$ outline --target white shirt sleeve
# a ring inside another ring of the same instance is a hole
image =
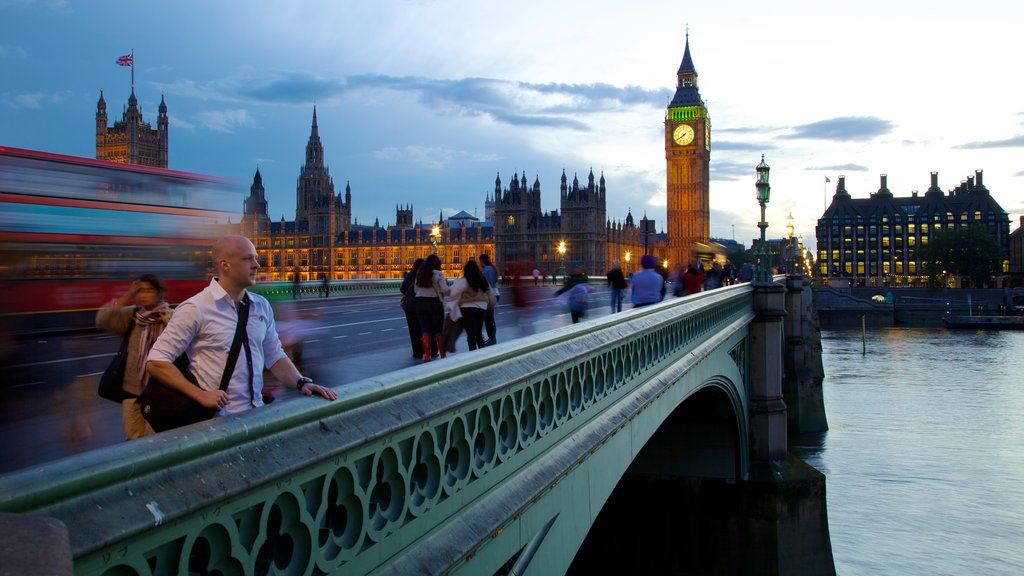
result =
[[[201,313],[198,306],[193,301],[185,301],[176,308],[167,325],[155,343],[147,357],[147,361],[158,361],[173,362],[183,353],[187,351],[198,334],[201,323]]]

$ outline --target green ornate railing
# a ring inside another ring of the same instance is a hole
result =
[[[753,317],[751,287],[743,284],[602,318],[425,365],[395,371],[339,388],[335,403],[300,397],[247,413],[100,450],[0,477],[0,511],[55,516],[69,527],[76,574],[185,574],[437,573],[459,569],[549,490],[675,384],[685,372],[717,349],[728,365],[715,369],[732,377],[715,379],[732,400],[741,438],[746,438],[747,326]]]

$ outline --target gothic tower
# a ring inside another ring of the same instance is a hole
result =
[[[102,90],[97,104],[96,125],[96,159],[161,168],[168,168],[168,131],[169,123],[166,104],[162,95],[158,111],[157,128],[153,129],[149,123],[145,122],[133,86],[128,102],[120,121],[115,121],[112,127],[108,125],[107,107]]]
[[[242,233],[251,239],[269,236],[270,230],[270,221],[268,213],[268,207],[261,173],[257,167],[250,190],[250,195],[244,200],[241,224],[242,228]]]
[[[700,96],[697,83],[697,74],[691,57],[687,35],[683,59],[678,71],[676,92],[667,110],[665,120],[665,147],[667,167],[667,225],[670,265],[694,262],[696,258],[695,244],[708,242],[710,224],[709,205],[710,121],[707,109]]]
[[[567,186],[564,170],[560,190],[561,222],[562,235],[567,244],[568,251],[566,257],[568,262],[581,264],[584,270],[599,273],[606,270],[606,244],[607,240],[606,221],[606,185],[603,173],[596,184],[592,168],[589,173],[586,186],[582,187],[574,174],[571,188]]]

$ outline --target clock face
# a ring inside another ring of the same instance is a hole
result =
[[[673,139],[676,144],[683,146],[687,145],[693,141],[694,137],[694,128],[688,124],[681,124],[675,128],[673,132]]]

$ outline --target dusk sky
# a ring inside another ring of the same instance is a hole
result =
[[[238,181],[238,211],[258,166],[266,183],[271,219],[294,219],[296,185],[315,105],[326,159],[338,192],[351,183],[354,215],[360,224],[394,223],[396,205],[413,204],[415,219],[429,222],[464,209],[481,217],[498,172],[505,187],[515,173],[541,181],[543,210],[557,209],[561,170],[584,183],[590,170],[607,178],[609,219],[647,214],[665,228],[664,112],[673,92],[688,27],[691,52],[712,124],[711,234],[746,244],[758,234],[754,168],[763,153],[772,170],[768,237],[781,237],[790,211],[798,234],[813,248],[814,225],[842,174],[854,199],[876,192],[882,172],[897,197],[927,190],[932,170],[947,191],[980,168],[987,188],[1010,215],[1012,231],[1024,213],[1024,102],[1018,60],[1024,52],[1024,4],[1005,1],[748,2],[399,0],[355,1],[140,2],[0,0],[0,144],[94,158],[94,122],[99,91],[103,89],[111,122],[119,118],[129,96],[131,69],[114,65],[119,56],[135,51],[135,88],[145,119],[154,126],[162,94],[170,115],[170,168],[222,176]]]

